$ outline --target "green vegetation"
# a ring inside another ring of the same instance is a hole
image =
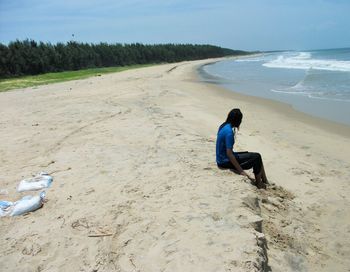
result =
[[[17,40],[6,45],[0,43],[0,78],[8,78],[29,75],[35,75],[55,72],[72,71],[91,68],[126,66],[138,64],[148,64],[177,62],[187,60],[194,60],[235,55],[247,54],[247,52],[222,48],[217,46],[207,45],[177,44],[167,44],[145,45],[137,43],[135,44],[109,44],[105,43],[95,44],[80,43],[72,41],[65,43],[58,43],[54,45],[50,43],[37,42],[33,40],[27,40],[21,41]]]
[[[47,84],[79,79],[82,79],[94,76],[99,76],[102,74],[117,72],[119,72],[130,69],[140,68],[144,67],[151,66],[151,63],[146,65],[135,65],[120,67],[116,67],[96,68],[73,71],[60,72],[52,73],[48,73],[40,75],[30,76],[23,76],[14,78],[0,79],[0,92],[9,90],[13,89],[30,87]]]

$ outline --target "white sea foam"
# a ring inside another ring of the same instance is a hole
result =
[[[263,66],[271,68],[280,68],[295,69],[299,69],[310,70],[308,69],[322,70],[335,71],[350,72],[350,61],[343,61],[328,59],[312,59],[310,53],[306,52],[302,52],[295,56],[287,56],[281,55],[277,57],[277,59],[264,63]]]
[[[235,60],[237,62],[256,62],[263,61],[266,59],[263,57],[259,57],[255,58],[243,58]]]
[[[292,95],[297,95],[306,96],[310,98],[325,100],[330,100],[344,102],[350,102],[350,98],[345,97],[341,94],[337,93],[329,93],[317,91],[314,91],[306,89],[302,90],[302,88],[295,88],[295,86],[287,89],[270,89],[270,91],[277,93],[287,94]]]

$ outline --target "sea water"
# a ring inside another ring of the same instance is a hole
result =
[[[227,88],[244,94],[272,99],[284,102],[292,105],[295,109],[318,117],[345,124],[350,125],[350,48],[343,49],[316,50],[310,51],[290,51],[266,53],[235,59],[229,59],[204,66],[201,71],[205,81],[222,85]]]

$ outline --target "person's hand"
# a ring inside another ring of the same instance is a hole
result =
[[[247,177],[252,181],[256,180],[255,179],[249,175],[249,174],[244,171],[243,171],[239,174],[246,176]]]

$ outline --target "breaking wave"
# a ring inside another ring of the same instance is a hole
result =
[[[308,69],[333,71],[350,72],[350,61],[345,61],[330,59],[318,59],[312,58],[311,53],[307,52],[300,52],[298,55],[294,56],[279,55],[276,59],[267,62],[263,64],[263,66],[271,68],[301,69],[308,70]]]

